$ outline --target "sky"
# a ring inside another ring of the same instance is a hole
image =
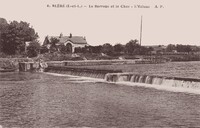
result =
[[[0,0],[0,17],[5,18],[8,22],[13,20],[20,21],[27,21],[38,33],[40,42],[43,42],[45,36],[59,36],[61,32],[65,36],[67,36],[71,33],[75,36],[85,36],[89,45],[101,45],[105,43],[116,44],[118,43],[125,44],[132,39],[140,39],[141,17],[143,17],[142,32],[142,45],[156,45],[181,44],[200,45],[200,19],[199,10],[200,0],[136,0],[14,0]],[[53,4],[76,5],[87,6],[83,8],[69,8],[65,7],[59,8],[52,7]],[[119,5],[119,8],[94,8],[95,5],[105,5],[110,6],[115,5]],[[150,8],[122,8],[124,5],[129,6],[139,5],[150,6]],[[155,8],[155,5],[157,5],[162,8]],[[94,7],[89,9],[89,5]],[[51,7],[47,7],[48,4]]]

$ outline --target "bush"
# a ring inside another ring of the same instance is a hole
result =
[[[72,60],[73,56],[72,58],[72,54],[64,54],[57,52],[53,52],[55,53],[46,53],[42,55],[42,59],[46,61],[61,61],[68,60]]]

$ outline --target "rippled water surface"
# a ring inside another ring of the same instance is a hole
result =
[[[78,127],[118,127],[123,128],[130,127],[128,128],[139,127],[184,127],[200,127],[200,95],[180,92],[174,92],[158,90],[151,88],[132,86],[127,86],[101,82],[96,80],[87,80],[83,78],[76,77],[62,76],[40,73],[19,73],[0,73],[0,125],[4,128],[18,127],[21,128],[55,128]]]
[[[159,64],[138,64],[130,65],[132,64],[126,65],[107,65],[89,66],[83,66],[88,68],[103,69],[115,69],[121,70],[124,72],[132,72],[140,74],[156,75],[163,76],[182,77],[199,78],[200,80],[200,61],[195,61],[197,62],[174,62]]]

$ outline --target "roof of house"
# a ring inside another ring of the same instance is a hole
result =
[[[49,40],[53,37],[53,38],[57,38],[59,40],[58,44],[63,44],[68,41],[70,41],[75,44],[87,44],[87,42],[85,38],[81,36],[70,36],[72,37],[68,36],[61,36],[63,37],[58,36],[48,36],[48,40]]]

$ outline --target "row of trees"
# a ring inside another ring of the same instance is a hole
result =
[[[9,55],[19,55],[28,54],[28,56],[34,56],[39,52],[40,46],[39,42],[37,41],[38,37],[38,35],[32,27],[30,27],[30,24],[26,22],[20,21],[21,22],[13,21],[9,23],[4,18],[0,18],[0,52]],[[26,46],[26,42],[29,42],[29,46],[27,48]]]
[[[139,54],[143,55],[147,54],[154,49],[150,48],[149,48],[142,46],[139,45],[138,40],[131,40],[125,45],[123,45],[119,43],[113,46],[111,44],[107,43],[103,44],[104,45],[94,46],[87,46],[82,48],[78,47],[80,48],[75,48],[75,53],[104,53],[108,55],[116,55],[129,54],[127,55]]]
[[[39,52],[43,53],[48,52],[54,52],[59,51],[62,53],[69,53],[70,51],[66,46],[62,45],[58,46],[56,45],[59,41],[59,40],[55,38],[51,38],[49,44],[50,42],[50,48],[48,48],[44,46],[40,46],[40,45],[37,39],[38,39],[38,35],[35,31],[30,25],[29,23],[21,21],[20,22],[14,21],[13,21],[9,23],[4,18],[0,18],[0,53],[4,53],[8,55],[25,55],[31,57],[37,56]],[[104,45],[94,46],[88,46],[81,48],[80,47],[75,49],[75,53],[102,53],[113,56],[114,55],[121,55],[125,54],[130,55],[137,55],[135,54],[145,55],[151,53],[154,49],[151,47],[140,46],[138,42],[138,40],[130,40],[129,42],[124,45],[123,45],[119,43],[115,45],[112,45],[108,43],[102,44]],[[164,51],[165,52],[188,52],[186,53],[200,51],[200,47],[194,47],[190,45],[184,45],[176,44],[178,45],[169,44]],[[28,46],[27,47],[26,42],[30,42]]]
[[[200,51],[200,48],[196,46],[186,45],[176,44],[178,45],[170,44],[169,44],[166,49],[166,52],[172,52],[176,51],[177,52],[184,52],[188,53],[192,52],[196,52]]]
[[[104,45],[95,46],[91,46],[79,47],[75,48],[75,53],[103,53],[109,55],[118,55],[127,54],[131,55],[136,54],[143,54],[141,55],[147,54],[154,49],[145,47],[139,45],[138,40],[131,40],[125,45],[123,45],[119,43],[115,45],[112,45],[108,43],[102,44]],[[65,53],[69,53],[71,52],[68,48],[67,46],[61,45],[55,45],[60,41],[56,38],[53,38],[52,36],[48,42],[49,46],[48,50],[44,48],[41,49],[43,49],[41,53],[48,52],[52,53],[58,51],[65,54]]]
[[[123,45],[121,44],[117,44],[113,46],[111,44],[107,43],[102,45],[96,46],[88,46],[81,48],[77,48],[75,49],[75,53],[104,53],[108,55],[120,55],[124,54],[131,55],[145,55],[150,54],[152,53],[150,52],[155,50],[154,47],[150,47],[140,46],[138,42],[138,40],[130,40],[127,44]],[[162,48],[162,50],[159,49],[157,52],[162,52],[164,55],[165,51],[167,53],[171,52],[172,53],[181,53],[179,52],[185,53],[198,52],[200,51],[200,47],[196,46],[186,45],[176,44],[178,45],[168,44],[166,48]],[[156,47],[160,47],[162,46],[158,46]],[[154,54],[156,54],[155,52]]]

